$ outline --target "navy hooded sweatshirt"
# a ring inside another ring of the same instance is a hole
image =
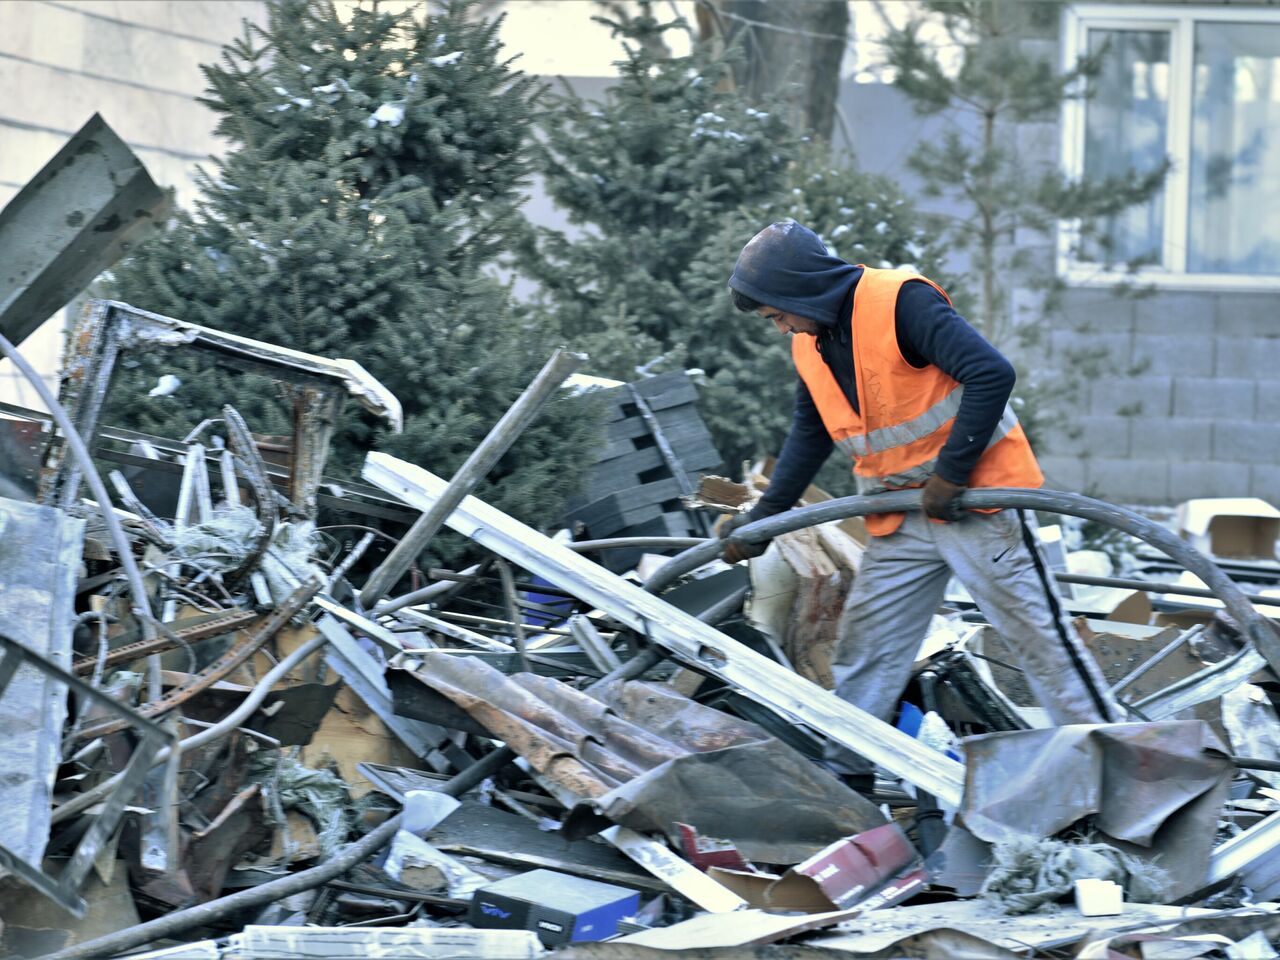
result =
[[[938,457],[935,473],[956,484],[966,484],[1000,419],[1016,378],[1011,364],[992,346],[928,283],[907,281],[900,289],[895,311],[897,342],[904,358],[915,367],[934,365],[966,387],[950,434]],[[862,270],[829,253],[818,235],[790,219],[773,224],[752,238],[740,255],[728,286],[762,304],[817,321],[821,328],[817,337],[819,352],[854,409],[860,410],[852,349],[852,305]],[[792,425],[774,470],[768,490],[751,513],[753,521],[792,508],[834,448],[833,443],[804,382],[799,379]]]

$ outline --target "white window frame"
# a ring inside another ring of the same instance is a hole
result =
[[[1068,283],[1083,286],[1136,282],[1169,289],[1280,290],[1280,275],[1193,273],[1186,272],[1189,180],[1194,64],[1194,33],[1196,22],[1257,23],[1280,24],[1280,7],[1249,7],[1131,3],[1082,3],[1064,8],[1061,34],[1064,69],[1070,69],[1087,50],[1088,29],[1166,30],[1170,31],[1170,82],[1166,152],[1173,162],[1164,185],[1164,233],[1161,265],[1145,266],[1133,273],[1073,259],[1070,252],[1079,243],[1079,221],[1061,221],[1058,231],[1058,274]],[[1061,116],[1061,166],[1069,178],[1082,176],[1084,161],[1086,100],[1071,99],[1064,101]]]

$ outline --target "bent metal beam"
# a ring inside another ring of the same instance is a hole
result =
[[[481,545],[592,604],[700,670],[721,679],[791,719],[811,727],[954,806],[959,806],[963,789],[963,766],[711,627],[473,497],[467,497],[447,519],[449,526]],[[447,482],[429,471],[376,451],[366,457],[363,478],[421,510],[429,511],[446,490]]]

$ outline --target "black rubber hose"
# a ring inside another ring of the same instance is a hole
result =
[[[964,491],[957,504],[964,509],[1027,509],[1079,517],[1112,527],[1137,538],[1158,549],[1200,578],[1222,603],[1257,650],[1280,677],[1280,634],[1268,619],[1256,611],[1240,588],[1210,559],[1164,527],[1132,511],[1077,494],[1039,489],[1009,488],[985,488]],[[914,489],[836,499],[795,509],[737,528],[729,539],[708,541],[682,552],[658,569],[644,585],[647,591],[659,594],[684,574],[718,557],[726,544],[734,540],[747,543],[761,543],[783,533],[849,517],[920,510],[921,490]]]

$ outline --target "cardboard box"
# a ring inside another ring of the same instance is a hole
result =
[[[1202,552],[1224,558],[1276,560],[1276,541],[1280,534],[1280,511],[1260,498],[1209,498],[1186,501],[1178,507],[1178,524],[1181,535]]]
[[[548,947],[575,941],[598,941],[617,935],[619,921],[636,913],[639,906],[639,893],[623,887],[548,870],[536,870],[504,879],[477,890],[472,897],[469,921],[474,927],[533,930]]]

